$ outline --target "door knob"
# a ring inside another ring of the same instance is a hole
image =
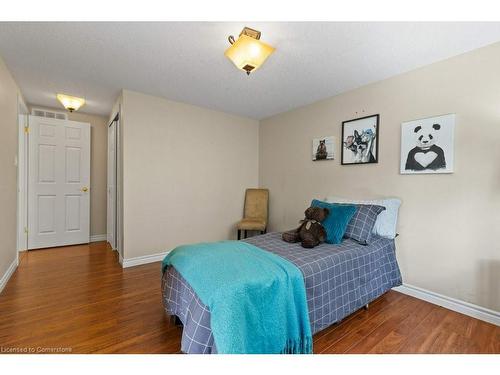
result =
[[[87,192],[88,190],[88,188],[87,187],[83,187],[81,190],[83,191],[81,192]]]

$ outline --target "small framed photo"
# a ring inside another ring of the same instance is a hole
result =
[[[317,138],[313,139],[312,146],[312,161],[323,160],[334,160],[334,136],[329,136],[327,137]]]
[[[453,173],[454,165],[454,140],[455,114],[448,114],[439,116],[421,119],[402,123],[401,132],[401,151],[400,174],[418,174]]]
[[[378,150],[379,128],[379,114],[377,114],[342,122],[342,126],[341,165],[361,164],[378,163]]]

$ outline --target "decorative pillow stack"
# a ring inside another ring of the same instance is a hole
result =
[[[372,231],[375,234],[385,238],[394,239],[396,236],[396,230],[398,215],[398,211],[401,204],[401,200],[397,198],[392,198],[373,200],[356,200],[338,197],[327,197],[325,202],[334,203],[365,205],[375,205],[387,208],[378,215]]]
[[[356,205],[357,207],[356,212],[350,220],[345,232],[344,237],[353,239],[360,243],[365,245],[370,243],[372,235],[373,228],[380,213],[385,210],[385,207],[377,205]]]
[[[332,244],[337,244],[341,243],[343,237],[352,239],[364,245],[369,244],[371,240],[375,224],[380,213],[387,209],[383,206],[370,204],[358,204],[332,203],[320,201],[316,199],[312,201],[311,206],[325,208],[329,209],[329,215],[322,223],[327,233],[327,237],[326,242]]]
[[[327,234],[326,243],[335,244],[340,244],[350,221],[358,209],[355,205],[339,204],[323,202],[316,199],[312,201],[311,206],[314,207],[326,208],[330,211],[327,217],[322,223],[322,224]]]

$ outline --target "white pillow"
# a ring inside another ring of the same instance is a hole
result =
[[[386,209],[379,214],[374,225],[372,232],[382,237],[394,239],[396,235],[396,230],[398,214],[398,211],[401,204],[401,200],[397,198],[393,198],[373,200],[358,200],[338,197],[332,196],[326,197],[326,202],[333,203],[370,204],[384,206]]]

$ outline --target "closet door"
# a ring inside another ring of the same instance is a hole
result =
[[[117,121],[115,120],[108,126],[108,151],[107,174],[108,172],[107,181],[107,241],[113,249],[117,249],[116,238],[116,220],[117,216],[116,197],[117,188],[116,183],[117,176],[116,161],[116,143],[117,145],[116,139],[117,131],[116,133]]]
[[[28,249],[69,245],[89,242],[90,224],[90,125],[86,123],[30,116],[29,121],[29,150],[28,221]]]

